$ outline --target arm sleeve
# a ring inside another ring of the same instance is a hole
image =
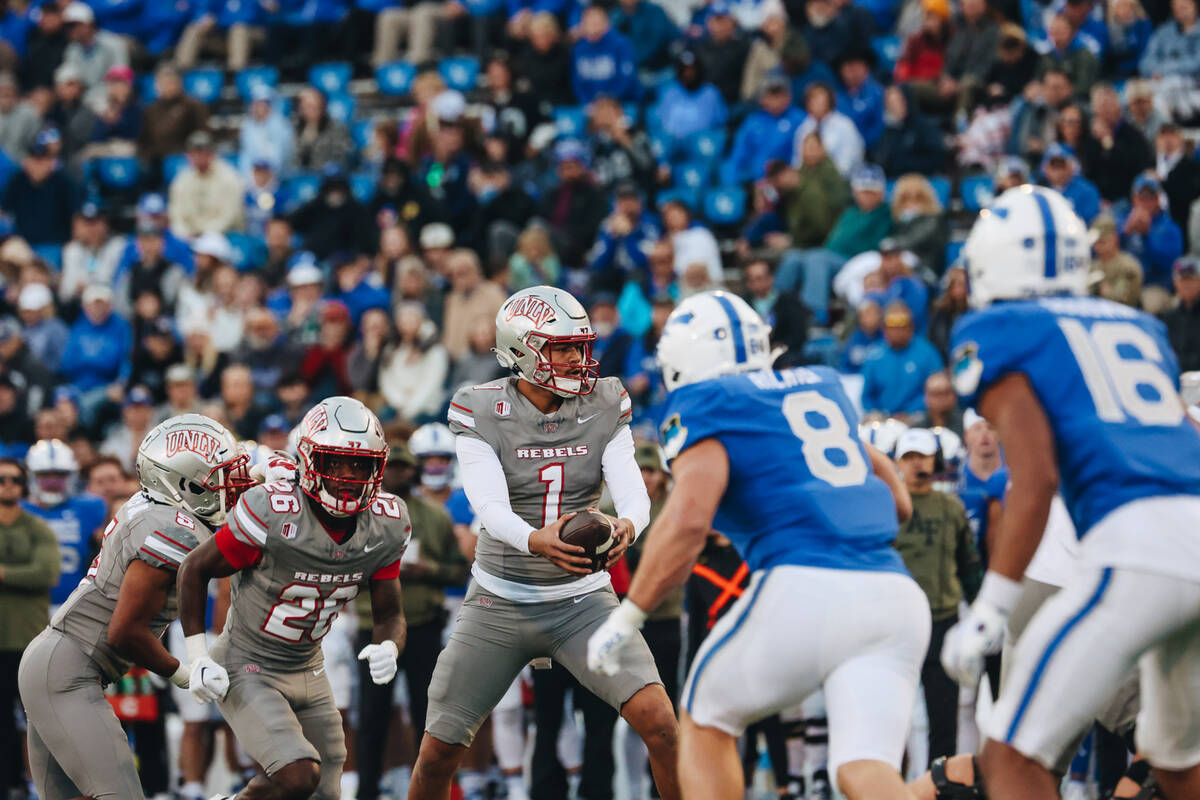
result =
[[[28,563],[16,565],[4,565],[4,577],[2,582],[5,586],[36,591],[47,591],[55,585],[59,576],[61,561],[56,537],[49,527],[39,520],[31,520],[26,526],[33,543],[31,557]]]
[[[229,564],[236,569],[240,570],[257,563],[263,553],[260,548],[247,543],[232,532],[231,527],[227,524],[217,531],[214,536],[216,545]]]
[[[458,435],[456,439],[456,452],[466,494],[480,521],[489,534],[507,543],[522,553],[529,553],[529,536],[535,529],[512,511],[506,481],[501,463],[491,446],[479,439]]]
[[[635,447],[633,437],[627,425],[622,425],[606,446],[602,456],[602,466],[604,477],[617,512],[616,517],[629,519],[634,525],[635,537],[640,535],[649,523],[651,503],[634,456]]]

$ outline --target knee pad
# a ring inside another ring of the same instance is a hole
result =
[[[974,774],[974,784],[966,784],[950,780],[946,773],[947,757],[943,756],[938,758],[931,764],[930,771],[931,778],[936,790],[937,800],[986,800],[987,797],[981,779],[981,774],[978,764],[978,760],[972,755],[972,763]]]

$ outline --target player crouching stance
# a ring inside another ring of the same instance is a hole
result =
[[[189,555],[179,573],[181,618],[191,664],[191,692],[200,703],[214,700],[248,755],[262,766],[267,775],[255,777],[237,796],[241,800],[337,800],[346,752],[341,719],[325,672],[321,644],[338,612],[367,585],[371,594],[375,642],[359,652],[377,685],[393,678],[406,636],[398,576],[400,559],[412,532],[405,502],[380,490],[387,449],[379,419],[357,399],[335,396],[316,405],[300,424],[298,485],[283,480],[256,487],[243,494],[225,526]],[[227,623],[209,655],[204,634],[205,592],[209,579],[231,576],[232,599]]]
[[[753,571],[746,593],[707,636],[683,689],[680,776],[684,797],[693,800],[741,800],[744,788],[736,741],[749,724],[798,703],[820,687],[825,691],[829,728],[829,766],[843,794],[853,800],[909,797],[898,771],[930,630],[929,605],[892,546],[900,518],[911,515],[911,501],[889,459],[858,439],[855,413],[834,371],[822,367],[771,372],[767,325],[743,300],[720,291],[690,297],[671,313],[657,351],[668,395],[662,441],[676,483],[646,548],[628,597],[588,642],[588,665],[609,675],[621,669],[628,643],[666,591],[686,578],[713,525],[732,541]]]
[[[213,419],[196,414],[186,414],[170,418],[153,429],[140,444],[135,465],[142,490],[121,508],[105,530],[101,550],[83,578],[43,631],[25,650],[19,670],[19,687],[28,720],[29,767],[42,800],[64,800],[77,797],[139,799],[144,796],[127,738],[104,695],[102,685],[119,679],[134,663],[168,678],[178,686],[188,687],[189,669],[169,653],[159,638],[176,616],[176,571],[189,551],[211,538],[213,528],[221,525],[240,492],[250,485],[245,456],[231,434]]]

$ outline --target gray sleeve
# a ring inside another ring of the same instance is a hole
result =
[[[173,508],[154,509],[154,513],[144,512],[129,522],[131,529],[131,542],[138,543],[134,555],[154,567],[172,570],[177,570],[185,557],[198,543],[196,522],[187,515]]]
[[[262,550],[266,545],[268,536],[269,502],[267,490],[262,484],[254,487],[242,494],[232,513],[229,515],[227,525],[235,538],[245,545]]]
[[[475,392],[469,387],[457,391],[452,398],[447,413],[447,422],[450,429],[455,435],[470,437],[486,441],[478,429],[475,408],[476,402],[473,396]]]

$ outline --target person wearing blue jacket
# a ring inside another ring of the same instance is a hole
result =
[[[1158,77],[1171,75],[1192,76],[1200,73],[1200,24],[1198,20],[1197,0],[1174,0],[1171,5],[1173,19],[1164,23],[1157,28],[1147,44],[1140,63],[1141,74],[1148,77]]]
[[[257,84],[252,89],[248,112],[243,120],[239,136],[239,169],[247,179],[251,178],[254,164],[265,161],[278,176],[291,166],[295,153],[295,134],[292,126],[279,110],[275,90],[264,84]]]
[[[34,27],[33,23],[30,19],[28,10],[24,11],[19,11],[5,5],[0,11],[0,40],[6,43],[11,47],[18,58],[23,58],[26,53],[29,34]]]
[[[635,63],[639,69],[659,70],[668,66],[670,49],[673,42],[679,38],[680,32],[660,5],[653,0],[620,0],[611,13],[610,18],[613,29],[627,37],[633,43]]]
[[[863,381],[862,408],[867,412],[875,411],[888,415],[916,415],[924,410],[924,383],[929,376],[945,367],[936,348],[923,336],[915,333],[912,315],[904,301],[896,300],[887,305],[884,318],[884,337],[886,345],[872,350],[863,365]]]
[[[601,95],[611,96],[623,102],[637,100],[640,90],[636,74],[633,46],[627,38],[611,29],[606,10],[599,6],[589,6],[583,13],[580,26],[582,35],[571,51],[571,82],[577,101],[583,105]]]
[[[153,0],[93,0],[89,0],[88,4],[93,10],[97,27],[109,32],[131,37],[137,37],[142,33],[143,25],[141,18],[146,6],[153,5]]]
[[[656,129],[668,138],[671,152],[682,145],[690,136],[725,125],[728,115],[726,105],[718,89],[711,82],[706,82],[703,67],[692,49],[684,49],[676,56],[676,79],[663,86],[658,102],[649,115]]]
[[[628,280],[640,281],[647,273],[650,247],[662,237],[661,227],[653,214],[645,209],[640,191],[632,181],[622,181],[615,189],[615,210],[602,224],[595,244],[588,254],[587,269],[591,273],[593,286],[619,293]]]
[[[1070,201],[1076,213],[1089,225],[1099,215],[1101,199],[1097,187],[1081,174],[1079,163],[1072,149],[1059,143],[1054,143],[1047,148],[1040,167],[1045,185],[1060,193]]]
[[[131,371],[131,355],[133,348],[133,336],[129,323],[113,312],[113,291],[108,285],[94,284],[84,290],[81,297],[82,312],[70,329],[66,348],[59,366],[59,376],[80,393],[79,405],[81,422],[90,426],[98,408],[104,401],[110,388],[117,384],[124,385]]]
[[[737,129],[728,155],[721,167],[722,184],[733,185],[754,181],[764,177],[767,163],[772,160],[790,161],[795,133],[805,117],[805,113],[791,104],[792,96],[788,79],[780,74],[771,74],[764,81],[759,100],[759,108],[749,114]]]
[[[868,149],[873,148],[879,140],[884,128],[884,87],[870,75],[872,58],[868,49],[854,49],[845,54],[838,65],[839,83],[835,108],[854,122]]]
[[[1137,177],[1133,184],[1131,210],[1116,220],[1121,248],[1139,260],[1143,269],[1143,287],[1157,286],[1170,291],[1172,287],[1172,265],[1183,252],[1183,234],[1177,223],[1170,217],[1161,184],[1151,171]]]

